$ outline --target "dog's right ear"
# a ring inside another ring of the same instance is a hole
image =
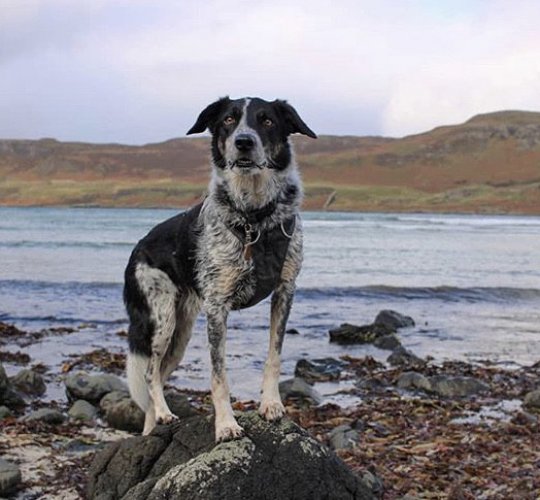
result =
[[[222,111],[226,105],[230,103],[230,100],[228,96],[226,96],[211,104],[204,109],[200,114],[196,122],[190,129],[187,133],[187,135],[204,132],[208,128],[212,131],[218,116]]]

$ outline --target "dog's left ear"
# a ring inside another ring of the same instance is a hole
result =
[[[208,127],[212,132],[217,119],[219,115],[224,108],[230,101],[229,97],[226,96],[211,104],[204,109],[200,114],[196,122],[190,129],[187,133],[187,135],[204,132]]]
[[[274,106],[283,117],[286,127],[287,135],[295,133],[299,133],[307,136],[316,139],[317,135],[306,125],[297,112],[290,104],[283,100],[275,100],[273,103]]]

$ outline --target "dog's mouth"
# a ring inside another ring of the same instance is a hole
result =
[[[265,165],[266,167],[266,163],[264,162],[260,164],[257,163],[251,159],[247,158],[240,158],[235,160],[228,163],[231,168],[236,166],[237,167],[243,169],[249,169],[255,167],[259,168],[260,169],[264,168]]]

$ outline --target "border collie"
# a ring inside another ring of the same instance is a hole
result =
[[[226,97],[211,104],[203,110],[188,134],[201,133],[208,129],[212,133],[211,152],[213,168],[208,195],[203,202],[155,227],[135,246],[125,272],[124,298],[129,318],[129,352],[127,360],[127,375],[132,398],[145,413],[144,434],[149,434],[156,425],[170,423],[175,419],[164,398],[163,385],[182,359],[196,318],[202,308],[206,316],[211,363],[211,389],[215,415],[215,439],[219,441],[237,438],[244,432],[235,419],[231,405],[225,366],[225,343],[229,311],[250,307],[272,294],[269,350],[264,369],[259,413],[268,421],[279,420],[285,412],[278,389],[280,357],[285,329],[302,260],[302,230],[298,212],[302,196],[301,184],[289,139],[289,134],[300,133],[316,139],[315,134],[303,121],[293,107],[283,100],[268,102],[259,98],[230,99]]]

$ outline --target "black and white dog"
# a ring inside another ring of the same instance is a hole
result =
[[[269,351],[264,370],[260,414],[267,420],[277,420],[285,414],[278,388],[280,357],[284,333],[302,260],[302,230],[298,214],[302,193],[299,177],[288,137],[295,132],[317,138],[288,102],[278,100],[270,102],[257,98],[232,99],[221,99],[205,108],[187,134],[202,133],[208,128],[212,134],[213,173],[208,195],[204,202],[158,225],[135,247],[125,272],[124,298],[130,321],[127,372],[131,397],[146,413],[143,435],[150,433],[157,423],[168,423],[175,419],[164,398],[163,385],[183,357],[195,320],[202,308],[206,316],[212,368],[211,386],[215,415],[215,436],[218,441],[239,437],[243,432],[233,416],[225,367],[226,322],[229,311],[252,306],[272,294]]]

